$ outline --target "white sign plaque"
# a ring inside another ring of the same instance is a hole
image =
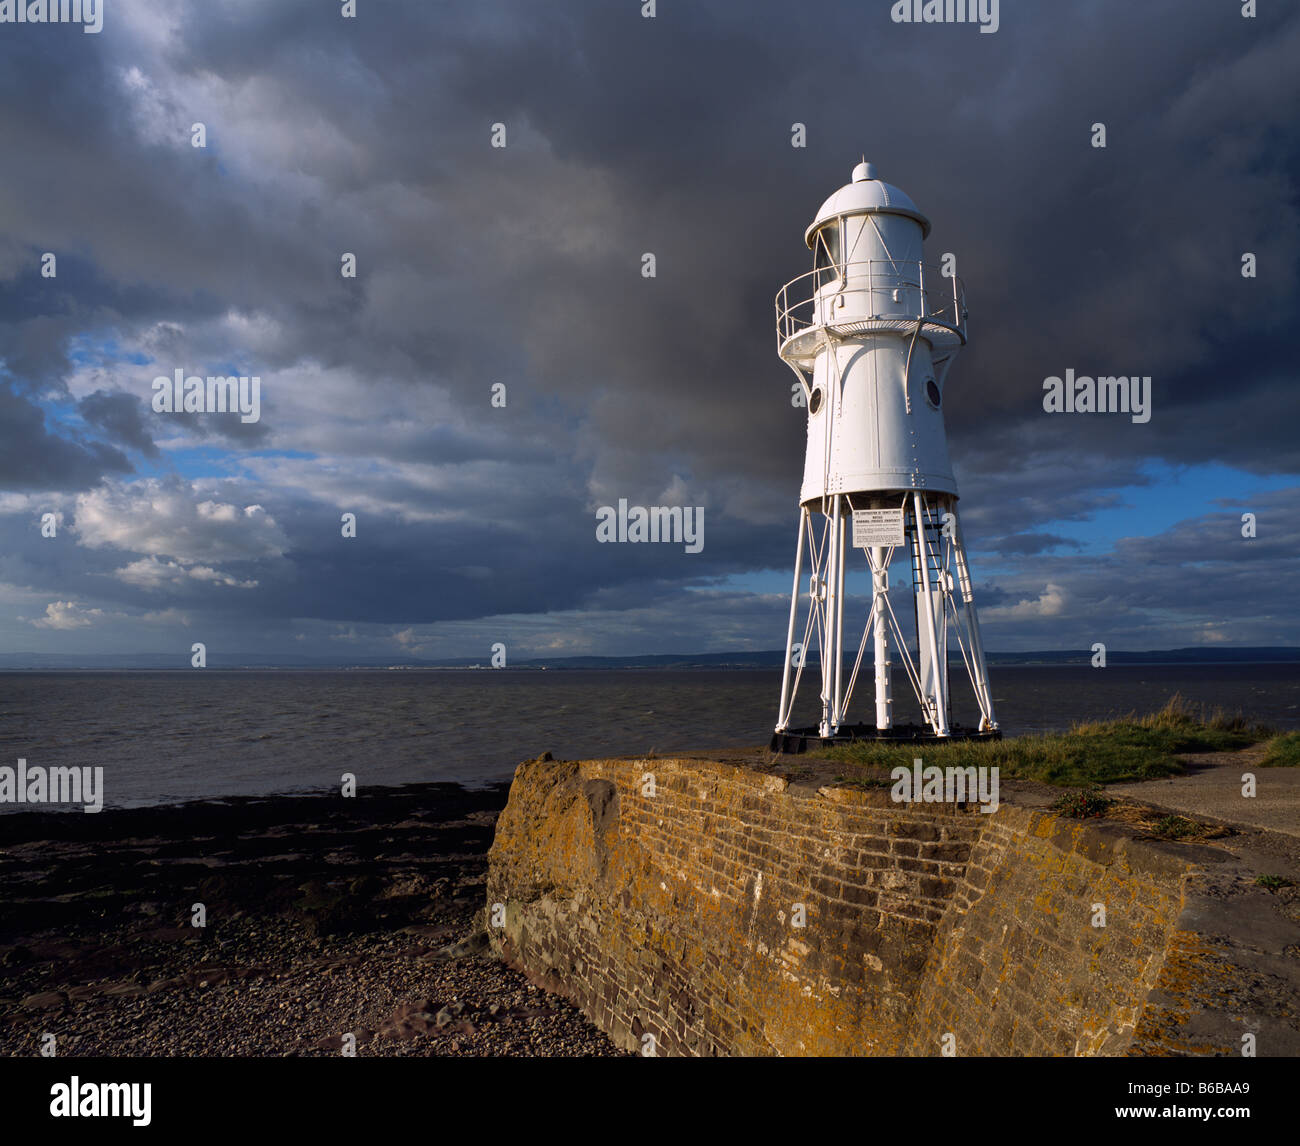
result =
[[[855,548],[903,545],[905,541],[903,509],[885,509],[853,510],[852,544]]]

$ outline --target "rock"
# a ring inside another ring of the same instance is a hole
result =
[[[549,1007],[541,1006],[537,1007],[527,1006],[510,1008],[509,1017],[526,1019],[553,1016],[558,1012]]]
[[[122,982],[108,985],[103,988],[103,995],[114,998],[136,998],[146,994],[146,989],[138,984],[130,982]]]
[[[425,998],[401,1005],[392,1014],[387,1021],[392,1022],[398,1022],[418,1014],[435,1011],[440,1008],[438,1002],[430,998]]]
[[[344,1034],[335,1034],[319,1038],[306,1044],[308,1049],[325,1050],[338,1054],[342,1054]],[[371,1041],[374,1036],[375,1032],[367,1028],[363,1028],[350,1032],[345,1032],[353,1035],[355,1040],[355,1049],[359,1049]]]
[[[489,944],[488,936],[485,930],[474,933],[458,942],[440,949],[436,953],[436,957],[444,959],[457,959],[466,957],[486,950]]]
[[[423,1034],[430,1034],[442,1029],[438,1016],[426,1011],[412,1014],[398,1021],[388,1021],[380,1026],[378,1033],[381,1038],[407,1040]]]
[[[59,961],[75,959],[84,951],[84,945],[79,943],[59,940],[49,940],[33,943],[30,949],[34,958],[40,961]]]
[[[189,927],[161,927],[148,930],[141,933],[140,938],[147,941],[167,942],[188,940],[192,935],[194,929]]]
[[[432,942],[443,939],[454,933],[455,929],[445,924],[419,924],[405,927],[401,929],[403,933]]]
[[[184,976],[177,976],[157,980],[149,984],[147,988],[147,994],[153,994],[166,990],[190,985]]]
[[[188,973],[187,978],[192,985],[199,987],[209,987],[223,984],[230,979],[230,974],[225,968],[218,966],[209,966]]]

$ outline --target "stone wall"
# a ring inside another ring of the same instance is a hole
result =
[[[703,760],[529,761],[518,769],[490,854],[488,904],[504,904],[504,924],[488,931],[500,956],[578,1005],[621,1046],[644,1051],[648,1034],[663,1055],[938,1055],[947,1043],[957,1055],[1126,1053],[1175,928],[1189,864],[1174,849],[1135,841],[1123,833],[1005,804],[993,815],[946,805],[895,805],[886,790],[790,787],[782,778]],[[1097,903],[1106,909],[1106,927],[1092,926]]]

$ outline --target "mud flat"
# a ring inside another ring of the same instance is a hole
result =
[[[189,804],[168,808],[77,813],[10,813],[0,816],[0,1055],[36,1056],[50,1034],[59,1056],[213,1056],[339,1055],[350,1033],[358,1055],[611,1055],[619,1052],[571,1004],[547,994],[489,954],[482,932],[487,851],[506,789],[468,791],[452,785],[423,785],[372,792],[347,800],[325,795]],[[202,903],[207,926],[194,927],[194,905]]]

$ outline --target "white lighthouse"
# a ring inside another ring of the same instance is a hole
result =
[[[826,199],[804,237],[814,254],[814,269],[783,286],[776,299],[778,352],[799,378],[807,404],[808,436],[781,701],[773,748],[800,751],[809,741],[869,737],[885,739],[998,735],[967,560],[957,517],[958,494],[948,454],[942,410],[946,374],[967,335],[964,290],[958,277],[924,261],[923,244],[931,225],[905,193],[878,178],[872,163],[855,166],[851,181]],[[960,652],[980,712],[977,728],[957,728],[951,720],[948,663],[950,649]],[[790,728],[792,712],[813,648],[819,651],[821,716],[818,727]],[[914,640],[909,642],[888,596],[889,572],[897,552],[910,576],[915,602]],[[894,726],[890,667],[900,662],[919,704],[925,725]],[[848,715],[869,648],[874,688],[874,718],[853,723]],[[865,610],[865,628],[846,672],[845,627]],[[799,624],[803,596],[808,602],[802,629]]]

